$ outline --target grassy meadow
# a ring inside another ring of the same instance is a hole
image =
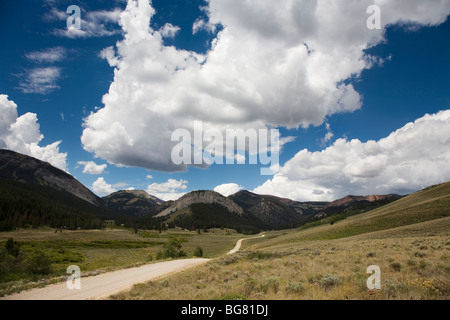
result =
[[[243,237],[233,230],[225,229],[211,229],[207,232],[198,233],[177,229],[173,229],[159,233],[158,231],[145,231],[139,230],[137,234],[133,230],[122,228],[109,228],[105,230],[66,230],[55,232],[55,229],[43,227],[38,229],[26,229],[0,233],[0,248],[4,247],[8,238],[13,238],[20,248],[20,263],[25,264],[28,257],[36,253],[42,253],[49,258],[53,270],[47,274],[32,274],[22,271],[11,273],[0,272],[0,296],[32,287],[42,286],[65,279],[67,267],[71,265],[76,265],[80,267],[83,276],[87,276],[120,269],[138,266],[148,263],[155,263],[158,252],[164,250],[164,244],[173,238],[181,240],[183,253],[188,257],[192,257],[196,248],[202,248],[203,257],[212,258],[217,257],[233,248],[237,240]]]

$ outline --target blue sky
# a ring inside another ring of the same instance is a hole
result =
[[[3,1],[0,5],[0,38],[3,48],[0,52],[0,146],[40,158],[66,170],[101,197],[115,190],[132,188],[145,190],[164,199],[175,199],[185,192],[201,189],[215,189],[227,195],[241,188],[301,200],[331,200],[348,194],[409,193],[431,184],[450,180],[450,139],[450,97],[449,93],[450,55],[450,1],[444,1],[424,9],[420,1],[399,1],[380,4],[382,30],[370,30],[365,26],[369,15],[365,9],[378,1],[363,1],[355,5],[338,1],[328,4],[291,0],[282,4],[274,1],[177,1],[173,0],[133,1],[71,1],[53,0],[31,1]],[[189,128],[194,120],[203,122],[211,128],[257,129],[266,126],[278,127],[282,138],[293,137],[283,147],[280,157],[280,171],[273,176],[261,176],[259,165],[213,165],[208,168],[184,167],[175,169],[170,162],[170,131],[177,128]],[[81,30],[67,30],[68,5],[78,5],[81,10]]]

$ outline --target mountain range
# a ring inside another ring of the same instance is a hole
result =
[[[103,221],[109,219],[126,226],[138,226],[144,228],[157,228],[175,226],[191,229],[205,229],[213,227],[224,227],[237,229],[241,231],[255,232],[266,229],[278,229],[299,226],[308,222],[350,210],[363,210],[398,200],[400,196],[392,194],[387,195],[349,196],[330,202],[300,202],[271,195],[261,195],[246,191],[240,191],[228,197],[209,190],[200,190],[191,192],[174,201],[165,202],[141,190],[126,190],[115,192],[103,198],[98,197],[68,173],[54,167],[47,163],[28,156],[7,150],[0,150],[0,231],[28,225],[49,225],[53,227],[82,228],[96,228],[102,225]]]

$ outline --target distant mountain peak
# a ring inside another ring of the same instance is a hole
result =
[[[183,196],[179,199],[175,201],[167,208],[158,214],[156,217],[163,217],[190,206],[193,204],[203,203],[210,204],[218,204],[224,207],[229,211],[239,215],[244,215],[244,210],[234,202],[230,199],[214,191],[208,190],[198,190],[189,193]]]

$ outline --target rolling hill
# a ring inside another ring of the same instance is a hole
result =
[[[246,211],[230,199],[216,192],[207,190],[189,192],[154,217],[160,218],[166,217],[169,224],[174,225],[193,230],[198,229],[206,229],[214,227],[231,228],[244,232],[257,232],[263,228],[270,228],[270,226],[259,219],[250,212]]]
[[[160,209],[160,205],[164,203],[164,201],[148,194],[147,192],[140,190],[121,190],[113,193],[107,196],[102,198],[102,199],[109,208],[127,215],[127,216],[136,217],[153,216],[157,214]]]

